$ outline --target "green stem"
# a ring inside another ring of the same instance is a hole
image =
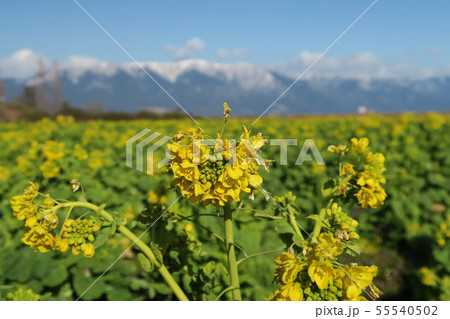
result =
[[[311,241],[314,242],[320,233],[322,226],[320,222],[318,221],[316,221],[311,237]],[[325,216],[326,212],[326,209],[324,208],[322,208],[319,213],[319,220],[323,220]]]
[[[236,260],[235,251],[233,232],[232,212],[229,204],[224,207],[224,216],[225,236],[225,240],[227,252],[228,264],[231,287],[233,287],[232,296],[234,301],[241,301],[240,285],[239,280],[238,269],[238,265]]]
[[[301,239],[302,240],[304,240],[303,234],[302,233],[298,226],[297,222],[296,221],[293,217],[289,216],[288,217],[289,221],[291,225],[294,229]]]
[[[322,226],[320,222],[318,221],[316,221],[311,237],[311,242],[315,242],[317,237],[319,236]],[[330,204],[331,204],[333,199],[331,195],[326,201],[326,203],[319,213],[319,220],[323,220],[325,217],[326,213],[326,209],[329,208]]]
[[[187,301],[189,300],[183,291],[174,279],[164,264],[161,264],[156,258],[149,246],[147,245],[139,238],[126,227],[124,225],[120,225],[117,230],[134,243],[152,262],[156,267],[169,286],[173,291],[180,301]],[[57,208],[70,207],[85,207],[98,212],[99,207],[93,204],[86,202],[72,202],[56,205],[53,209]],[[110,221],[114,221],[113,217],[107,212],[103,209],[100,213],[106,220]]]
[[[281,252],[285,250],[283,249],[275,249],[277,250],[272,250],[260,252],[252,254],[249,255],[237,261],[237,263],[238,265],[243,262],[251,258],[259,256],[276,252]]]

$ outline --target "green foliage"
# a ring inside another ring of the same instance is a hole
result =
[[[114,122],[96,121],[79,123],[60,118],[57,122],[44,120],[36,123],[12,123],[0,125],[0,272],[0,296],[7,300],[7,295],[22,286],[40,295],[40,300],[75,300],[83,293],[82,300],[173,300],[177,299],[161,277],[133,246],[84,294],[86,290],[132,243],[116,234],[117,227],[124,223],[146,243],[171,272],[190,299],[213,300],[229,286],[226,270],[225,247],[223,240],[223,222],[213,208],[193,207],[185,198],[175,202],[178,196],[170,186],[170,178],[161,169],[154,178],[125,166],[125,141],[145,127],[169,135],[191,124],[188,120],[165,120]],[[245,199],[242,206],[237,207],[235,238],[243,300],[263,300],[277,288],[272,282],[274,267],[273,261],[280,251],[300,242],[301,238],[289,220],[291,214],[306,230],[315,223],[302,212],[318,214],[323,204],[322,187],[328,176],[337,176],[338,168],[333,155],[326,152],[327,145],[342,143],[352,136],[369,137],[372,150],[386,154],[386,190],[388,197],[384,206],[369,211],[359,208],[353,209],[350,215],[359,221],[359,235],[366,241],[361,243],[361,252],[351,244],[346,245],[346,253],[355,257],[363,264],[376,264],[382,273],[374,281],[384,293],[382,298],[407,300],[432,299],[448,300],[450,283],[450,249],[448,232],[450,225],[445,230],[442,224],[448,224],[450,213],[450,117],[446,115],[423,115],[309,118],[291,119],[292,125],[284,126],[284,120],[262,119],[252,128],[256,132],[260,131],[271,138],[298,138],[300,145],[288,147],[288,166],[275,162],[269,173],[263,172],[264,188],[274,195],[282,208],[257,193],[254,201]],[[81,191],[72,193],[69,183],[74,178],[79,179],[85,188],[88,200],[98,205],[106,203],[108,211],[115,212],[114,221],[96,234],[96,255],[91,259],[59,253],[37,253],[20,243],[25,229],[11,214],[9,199],[23,190],[29,180],[36,181],[55,198],[82,200]],[[47,141],[64,142],[64,157],[56,162],[61,172],[55,177],[44,177],[41,168],[46,159],[43,149]],[[313,138],[328,166],[322,167],[306,161],[301,167],[294,165],[304,138]],[[441,281],[438,286],[423,285],[419,269],[425,266],[431,269]],[[263,157],[277,159],[279,147],[267,145]],[[227,127],[231,134],[238,134],[242,120],[230,120]],[[217,124],[215,120],[201,120],[202,127],[213,132]],[[150,190],[165,200],[155,203],[148,199]],[[220,300],[231,300],[231,292],[225,292]],[[157,155],[161,160],[165,153],[161,148]]]

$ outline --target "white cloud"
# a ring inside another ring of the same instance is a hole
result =
[[[181,47],[176,47],[173,45],[166,45],[165,48],[166,51],[172,54],[175,60],[179,60],[186,59],[193,57],[197,52],[203,50],[205,46],[205,42],[198,38],[193,38],[189,40]]]
[[[338,58],[324,56],[320,59],[317,62],[310,70],[310,74],[333,75],[358,76],[370,75],[377,71],[382,65],[377,56],[370,52],[366,52],[364,53],[357,53]],[[290,68],[301,70],[305,70],[320,57],[320,53],[305,51],[298,54],[289,65]]]
[[[16,52],[9,57],[5,59],[0,61],[1,72],[2,77],[10,77],[14,78],[23,79],[33,76],[36,72],[38,67],[38,62],[40,58],[47,65],[48,61],[38,54],[29,49],[25,48]]]
[[[229,52],[227,50],[223,49],[218,49],[216,52],[217,58],[221,60],[223,60],[227,58],[229,54]]]
[[[21,49],[5,59],[0,61],[0,76],[6,78],[13,78],[21,80],[34,77],[38,68],[38,61],[43,60],[45,69],[49,71],[52,69],[52,62],[29,49]],[[74,55],[59,63],[61,69],[69,71],[69,75],[73,81],[76,81],[77,77],[88,70],[101,72],[105,74],[111,75],[117,70],[116,66],[110,63],[102,61],[96,58],[86,56]],[[48,72],[47,76],[51,76],[51,72]]]
[[[238,48],[230,51],[225,49],[219,49],[216,51],[216,55],[219,60],[232,59],[237,59],[245,57],[248,53],[248,49],[246,48]]]
[[[357,78],[361,79],[380,78],[425,78],[435,76],[450,75],[449,66],[436,69],[405,63],[394,62],[388,63],[384,63],[378,56],[371,52],[364,52],[351,54],[341,57],[331,57],[325,56],[321,57],[309,71],[304,76],[304,78],[309,78],[317,76],[332,77],[337,76],[347,78]],[[317,52],[303,51],[298,54],[290,63],[278,63],[271,67],[272,70],[291,74],[297,76],[303,72],[308,68],[319,58],[321,53]]]

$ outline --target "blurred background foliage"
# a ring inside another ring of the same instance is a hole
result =
[[[352,209],[351,216],[359,221],[362,254],[356,258],[359,264],[379,266],[380,274],[374,281],[384,293],[381,300],[450,300],[450,118],[449,114],[423,114],[304,117],[265,117],[251,127],[252,119],[231,119],[227,125],[224,136],[238,138],[242,124],[271,138],[289,138],[298,140],[298,146],[288,146],[288,165],[273,164],[269,173],[263,172],[264,186],[273,196],[283,196],[290,192],[296,196],[296,219],[305,229],[311,229],[311,222],[306,216],[319,211],[323,202],[320,189],[329,176],[336,176],[338,169],[334,156],[326,152],[328,145],[348,142],[351,137],[369,137],[372,151],[385,153],[386,159],[386,189],[388,197],[384,206],[369,210],[358,208]],[[52,197],[73,200],[80,199],[81,193],[72,193],[69,182],[76,178],[83,184],[88,200],[98,205],[105,204],[108,211],[123,214],[128,220],[127,225],[139,236],[178,196],[170,186],[171,178],[163,169],[152,177],[125,166],[126,140],[145,128],[170,136],[194,124],[188,119],[134,120],[111,122],[102,120],[77,122],[71,117],[60,116],[55,120],[43,119],[33,123],[16,122],[0,124],[0,299],[13,300],[74,300],[121,255],[131,242],[118,235],[111,236],[92,259],[60,253],[37,253],[20,243],[25,230],[21,222],[12,216],[9,201],[12,196],[22,193],[28,181],[39,182],[43,193],[50,193]],[[143,237],[144,241],[154,240],[160,248],[166,265],[191,299],[214,300],[227,285],[226,262],[222,220],[213,216],[216,209],[192,204],[183,198],[171,206],[169,210]],[[255,210],[273,212],[277,206],[258,193],[254,201],[245,199],[236,216],[235,240],[237,245],[243,300],[265,300],[277,286],[272,282],[275,265],[273,261],[294,234],[285,222],[264,219]],[[137,250],[131,249],[83,296],[82,300],[172,300],[176,299],[157,272],[147,272],[140,264]],[[313,138],[327,165],[323,167],[309,161],[300,166],[294,165],[305,138]],[[219,119],[200,119],[200,126],[213,137],[223,122]],[[263,150],[264,158],[279,160],[280,147],[267,145]],[[164,157],[164,149],[159,149],[155,160],[147,162],[153,166]],[[264,251],[272,251],[261,255],[252,255]],[[220,300],[230,299],[225,293]]]

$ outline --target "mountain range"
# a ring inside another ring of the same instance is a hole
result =
[[[63,98],[72,105],[83,108],[88,108],[92,101],[101,101],[105,109],[115,111],[136,111],[146,109],[152,109],[158,111],[173,110],[178,107],[168,96],[149,76],[151,76],[191,114],[203,116],[217,116],[221,114],[223,102],[228,102],[232,109],[234,115],[259,115],[281,95],[295,80],[293,76],[247,63],[223,64],[201,60],[185,60],[176,62],[147,62],[140,65],[128,63],[117,65],[105,63],[83,68],[64,67],[59,74]],[[365,109],[377,112],[426,111],[450,111],[450,76],[418,79],[372,78],[354,78],[315,76],[299,79],[271,109],[272,114],[350,113]],[[8,78],[4,80],[7,100],[11,100],[21,94],[24,85],[32,83],[34,79],[18,79]]]

